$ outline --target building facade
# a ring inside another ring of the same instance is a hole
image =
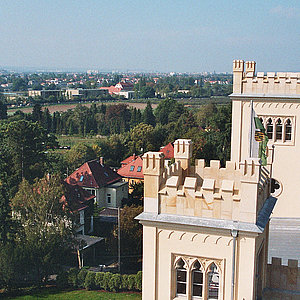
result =
[[[247,160],[237,163],[231,161],[227,163],[225,168],[220,168],[220,161],[211,161],[209,167],[205,166],[204,160],[196,160],[195,166],[191,166],[192,150],[192,144],[190,140],[177,140],[174,144],[174,153],[175,163],[169,167],[165,166],[163,152],[148,152],[143,157],[144,183],[144,212],[136,218],[143,224],[143,300],[190,299],[255,299],[260,297],[266,284],[266,272],[268,245],[268,227],[269,217],[277,200],[269,195],[270,185],[268,178],[268,169],[261,166],[258,159]]]
[[[298,171],[300,167],[300,160],[298,159],[300,151],[300,121],[300,73],[282,72],[256,72],[256,63],[253,61],[234,60],[233,65],[233,92],[230,96],[232,100],[232,127],[231,160],[237,163],[249,157],[249,136],[251,120],[251,100],[253,103],[253,109],[261,120],[265,128],[268,138],[269,158],[274,161],[270,176],[274,179],[275,185],[274,196],[278,197],[278,201],[272,217],[291,218],[300,218],[300,201],[298,201],[298,197],[300,190],[300,174]]]

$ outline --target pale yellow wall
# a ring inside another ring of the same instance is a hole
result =
[[[219,262],[220,272],[220,299],[231,299],[232,263],[232,251],[233,243],[232,238],[229,233],[221,232],[202,230],[195,231],[188,228],[180,230],[173,226],[153,227],[144,226],[144,246],[143,277],[143,300],[166,299],[175,299],[175,283],[172,277],[173,264],[175,256],[198,258],[206,258],[206,268],[212,261]],[[255,292],[253,288],[255,281],[255,237],[246,236],[241,234],[237,241],[236,287],[235,299],[253,299]]]
[[[237,87],[231,97],[233,102],[232,115],[232,132],[231,155],[231,160],[237,162],[249,158],[249,145],[250,119],[251,113],[250,100],[253,100],[254,110],[258,116],[283,117],[292,117],[293,125],[292,142],[279,142],[269,141],[268,147],[271,148],[273,144],[275,145],[272,177],[281,182],[283,186],[283,190],[278,200],[272,217],[300,217],[300,202],[298,200],[300,189],[300,171],[299,173],[300,163],[299,157],[300,149],[300,130],[299,126],[300,114],[300,73],[267,73],[266,77],[259,71],[256,76],[246,74],[246,68],[242,78],[240,78],[240,70],[234,78],[236,87],[242,86],[240,94]]]

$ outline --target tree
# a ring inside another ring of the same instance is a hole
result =
[[[136,126],[130,131],[130,137],[129,146],[131,153],[135,153],[146,152],[154,149],[152,141],[153,139],[153,134],[154,130],[153,126],[143,123],[141,123]]]
[[[148,100],[147,105],[144,111],[143,112],[142,117],[143,115],[143,122],[146,124],[152,125],[154,128],[156,124],[156,120],[155,117],[153,113],[153,109],[152,108],[150,100],[149,102]]]
[[[71,170],[74,170],[84,163],[90,160],[97,158],[97,154],[91,146],[84,143],[77,143],[67,152],[66,156],[66,160]]]
[[[19,238],[22,243],[25,252],[30,274],[38,282],[46,280],[48,275],[58,271],[62,263],[64,263],[67,255],[74,245],[73,234],[74,233],[71,215],[68,208],[62,200],[65,192],[64,187],[58,175],[52,175],[51,177],[47,176],[39,180],[36,180],[34,184],[30,185],[25,179],[20,184],[19,189],[12,201],[12,207],[22,225],[22,233]]]
[[[136,219],[135,221],[135,217],[144,211],[142,206],[133,206],[125,206],[121,211],[120,215],[121,247],[121,259],[122,269],[128,271],[135,271],[139,269],[139,261],[141,261],[142,253],[142,227]],[[117,226],[113,231],[113,235],[114,239],[113,243],[116,244],[118,235]]]
[[[4,98],[3,100],[4,96],[3,98],[1,94],[0,97],[0,120],[3,119],[7,119],[7,107],[4,103]]]
[[[36,122],[41,122],[42,120],[42,112],[41,105],[38,103],[34,105],[32,113],[32,120]]]
[[[9,167],[7,170],[8,175],[7,179],[7,183],[11,190],[10,192],[14,195],[14,190],[22,180],[23,177],[31,182],[37,177],[41,178],[43,176],[45,168],[44,161],[45,163],[45,150],[49,147],[51,148],[53,144],[53,136],[49,137],[45,129],[40,124],[25,120],[20,120],[18,121],[13,121],[7,124],[0,125],[0,133],[3,137],[2,142],[2,152]]]

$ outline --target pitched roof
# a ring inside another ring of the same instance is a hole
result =
[[[129,178],[144,179],[143,170],[143,161],[141,157],[137,155],[136,159],[133,160],[127,164],[122,167],[117,171],[119,175],[120,175],[123,177]]]
[[[62,197],[60,201],[61,202],[71,210],[71,212],[74,212],[82,210],[88,207],[87,201],[91,200],[96,197],[95,196],[90,194],[90,193],[79,186],[77,185],[71,185],[64,181],[63,184],[65,188],[65,193]]]
[[[159,152],[163,152],[164,156],[165,154],[165,159],[169,159],[174,158],[174,148],[172,143],[170,143],[160,149]]]
[[[93,188],[99,188],[118,181],[121,180],[121,176],[119,175],[109,167],[105,164],[101,164],[99,160],[95,159],[96,160],[89,161],[85,163],[81,166],[69,176],[66,178],[66,182],[73,185],[77,185],[82,187]]]
[[[136,159],[138,157],[134,154],[130,156],[125,159],[126,160],[121,161],[121,165],[124,166],[122,165],[126,165]]]

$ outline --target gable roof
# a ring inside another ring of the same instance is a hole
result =
[[[120,175],[123,177],[129,178],[144,179],[143,170],[143,161],[141,157],[137,155],[136,159],[133,160],[127,164],[122,167],[117,171],[119,175]]]
[[[160,149],[159,152],[163,152],[164,156],[165,154],[165,159],[169,159],[174,158],[174,148],[172,143],[170,143]]]
[[[73,213],[84,209],[88,207],[87,201],[91,200],[96,197],[95,196],[90,194],[90,193],[79,186],[75,185],[71,185],[64,181],[63,180],[63,184],[65,188],[65,192],[60,201],[61,202],[62,202],[64,206],[68,207]]]
[[[134,154],[128,157],[122,161],[121,162],[122,167],[124,165],[126,165],[136,159],[138,157]]]
[[[81,166],[69,176],[66,178],[66,182],[73,185],[77,185],[82,187],[93,188],[100,188],[112,183],[119,181],[122,177],[119,175],[109,167],[107,165],[101,164],[99,160],[95,159],[96,160],[89,161],[85,163]]]

